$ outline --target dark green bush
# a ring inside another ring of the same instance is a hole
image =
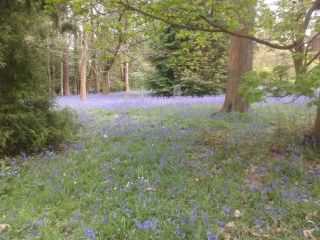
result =
[[[0,107],[0,155],[10,155],[17,154],[20,152],[25,152],[27,153],[40,151],[43,148],[49,146],[56,146],[67,139],[71,139],[76,130],[74,122],[74,114],[68,110],[62,110],[58,111],[49,109],[45,110],[31,105],[28,107],[18,107],[15,105],[8,105],[5,107]]]
[[[60,112],[53,110],[52,103],[48,93],[49,86],[47,75],[47,54],[45,48],[46,41],[45,36],[47,18],[43,15],[39,1],[12,0],[3,3],[0,9],[0,156],[17,154],[21,152],[35,152],[49,145],[55,145],[61,142],[70,136],[75,129],[72,122],[73,117],[70,112],[65,110]]]

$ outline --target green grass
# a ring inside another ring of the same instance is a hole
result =
[[[303,230],[312,230],[312,236],[316,239],[320,238],[320,177],[309,172],[320,164],[320,155],[313,150],[302,145],[303,135],[309,128],[315,111],[303,107],[279,106],[256,108],[248,114],[212,114],[216,109],[211,106],[195,106],[187,108],[170,107],[145,110],[131,110],[127,112],[113,112],[102,110],[94,110],[87,113],[93,121],[88,121],[80,132],[79,142],[84,147],[70,149],[64,152],[48,157],[35,156],[16,167],[2,166],[0,181],[0,224],[9,224],[11,228],[0,234],[0,239],[42,239],[49,240],[66,239],[70,240],[97,239],[207,239],[210,234],[218,235],[218,239],[282,239],[304,239]],[[154,224],[149,229],[139,229],[138,224],[148,220]],[[19,175],[9,175],[17,167]],[[236,210],[240,211],[241,217],[233,216]],[[95,239],[89,232],[94,232]]]

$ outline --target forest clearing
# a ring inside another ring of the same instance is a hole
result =
[[[64,146],[62,152],[47,151],[35,156],[16,158],[11,167],[2,172],[0,220],[10,225],[10,231],[0,236],[4,239],[275,239],[302,239],[312,233],[316,240],[319,226],[320,166],[312,149],[305,149],[302,138],[297,137],[296,131],[303,132],[307,122],[312,121],[314,111],[303,104],[270,103],[246,113],[212,113],[213,108],[218,109],[220,103],[214,105],[214,99],[192,99],[165,104],[160,100],[157,105],[146,101],[123,108],[116,108],[110,103],[102,107],[92,95],[98,107],[79,108],[79,104],[71,105],[80,112],[81,129],[79,139],[74,143]],[[117,94],[118,100],[122,100],[124,96]],[[68,101],[61,97],[60,104]],[[111,96],[111,102],[115,100],[116,96]]]
[[[0,0],[0,240],[148,240],[152,239],[229,240],[319,240],[320,234],[320,0],[224,0],[33,0]]]

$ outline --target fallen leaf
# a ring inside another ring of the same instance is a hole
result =
[[[234,211],[234,217],[236,218],[240,218],[241,216],[241,214],[240,209],[239,211],[238,209]]]
[[[303,234],[305,238],[313,240],[316,240],[316,238],[314,235],[313,237],[313,233],[314,229],[305,229],[307,230],[303,230]]]
[[[235,227],[235,223],[234,222],[230,222],[228,223],[224,226],[228,229],[234,228]]]
[[[2,233],[6,231],[10,228],[10,225],[8,224],[0,224],[0,233]]]

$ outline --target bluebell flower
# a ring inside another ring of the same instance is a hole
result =
[[[256,219],[255,219],[254,223],[256,227],[261,228],[265,225],[265,221],[258,218]]]
[[[86,228],[88,229],[85,229],[84,233],[87,238],[91,240],[96,240],[96,235],[94,230],[90,228]]]
[[[223,209],[223,211],[225,215],[229,215],[231,212],[231,208],[226,206],[224,206]]]
[[[218,240],[218,236],[210,232],[208,232],[207,237],[208,240]]]
[[[157,228],[158,222],[156,219],[150,219],[146,220],[142,222],[136,221],[136,227],[141,230],[155,230]]]
[[[224,228],[226,224],[225,223],[225,222],[218,220],[217,223],[220,228]]]

